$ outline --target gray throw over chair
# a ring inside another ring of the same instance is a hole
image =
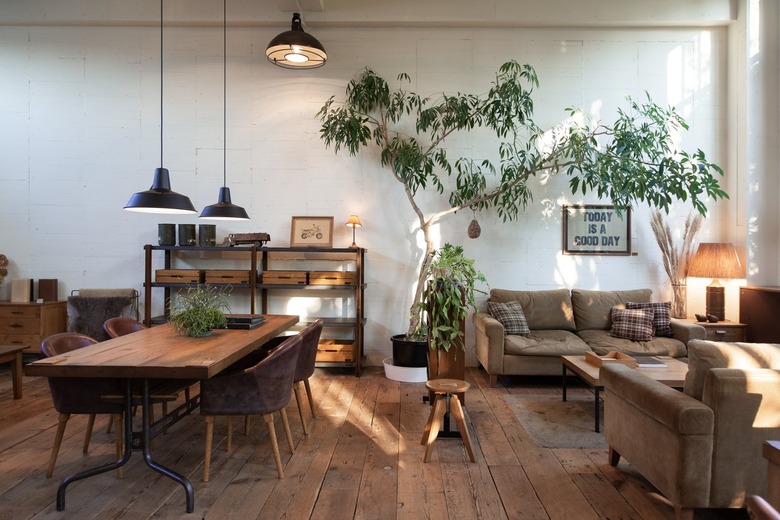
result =
[[[262,415],[266,423],[279,479],[284,477],[273,420],[273,413],[279,411],[290,451],[295,452],[285,408],[292,400],[292,385],[302,341],[301,336],[297,335],[286,339],[266,357],[253,366],[238,370],[226,369],[223,373],[201,382],[201,400],[200,409],[206,423],[206,433],[203,481],[208,482],[213,438],[214,416],[219,415],[228,416],[227,432],[227,449],[229,453],[232,448],[232,415]]]
[[[115,437],[117,459],[122,456],[122,412],[124,408],[121,403],[102,400],[103,395],[121,395],[123,391],[119,380],[99,378],[67,378],[49,377],[48,380],[55,409],[59,414],[59,422],[46,475],[47,479],[52,476],[67,423],[72,414],[88,414],[89,418],[82,451],[87,454],[96,414],[112,414],[113,419],[118,425]],[[50,357],[95,344],[96,340],[86,335],[66,332],[49,336],[42,342],[41,349],[44,357]],[[117,474],[121,477],[121,468]]]

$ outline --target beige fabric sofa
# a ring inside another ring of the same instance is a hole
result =
[[[689,343],[688,371],[683,392],[672,389],[624,366],[609,365],[602,368],[601,379],[605,387],[604,408],[605,438],[610,448],[610,464],[617,465],[621,455],[675,505],[676,518],[693,519],[693,508],[741,508],[747,496],[753,494],[765,495],[767,491],[767,463],[762,454],[763,441],[780,437],[780,344],[725,343],[695,340]]]
[[[489,375],[491,386],[496,384],[498,375],[560,375],[562,370],[560,355],[582,355],[590,349],[601,356],[613,350],[626,353],[683,357],[687,355],[686,343],[692,339],[704,339],[706,332],[703,327],[684,320],[672,320],[673,337],[655,337],[650,341],[633,341],[610,336],[612,307],[630,302],[646,303],[652,301],[652,289],[618,291],[570,290],[566,289],[533,291],[491,289],[488,301],[503,303],[519,301],[531,331],[531,336],[506,335],[503,325],[486,311],[474,314],[476,353],[479,362]]]

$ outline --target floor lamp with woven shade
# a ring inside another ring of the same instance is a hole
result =
[[[725,289],[720,283],[719,279],[745,278],[745,270],[734,245],[730,243],[700,243],[696,253],[692,260],[687,273],[689,277],[712,278],[712,283],[706,287],[706,313],[717,317],[719,321],[725,320]]]

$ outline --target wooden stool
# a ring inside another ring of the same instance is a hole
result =
[[[470,384],[464,381],[455,379],[437,379],[426,382],[426,388],[434,394],[435,398],[431,408],[431,412],[422,437],[421,444],[426,445],[426,449],[423,462],[428,462],[433,449],[434,442],[438,437],[445,415],[452,413],[456,421],[461,438],[462,438],[471,462],[475,462],[475,457],[473,451],[460,400],[456,394],[465,392],[470,388]]]
[[[22,353],[26,346],[10,345],[12,346],[0,346],[0,364],[11,362],[11,368],[13,387],[13,391],[14,399],[21,399],[23,392],[22,384],[23,366],[23,360]]]

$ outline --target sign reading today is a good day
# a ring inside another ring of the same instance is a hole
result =
[[[630,255],[630,209],[618,213],[612,205],[568,205],[563,207],[563,251],[567,254],[599,254]]]

